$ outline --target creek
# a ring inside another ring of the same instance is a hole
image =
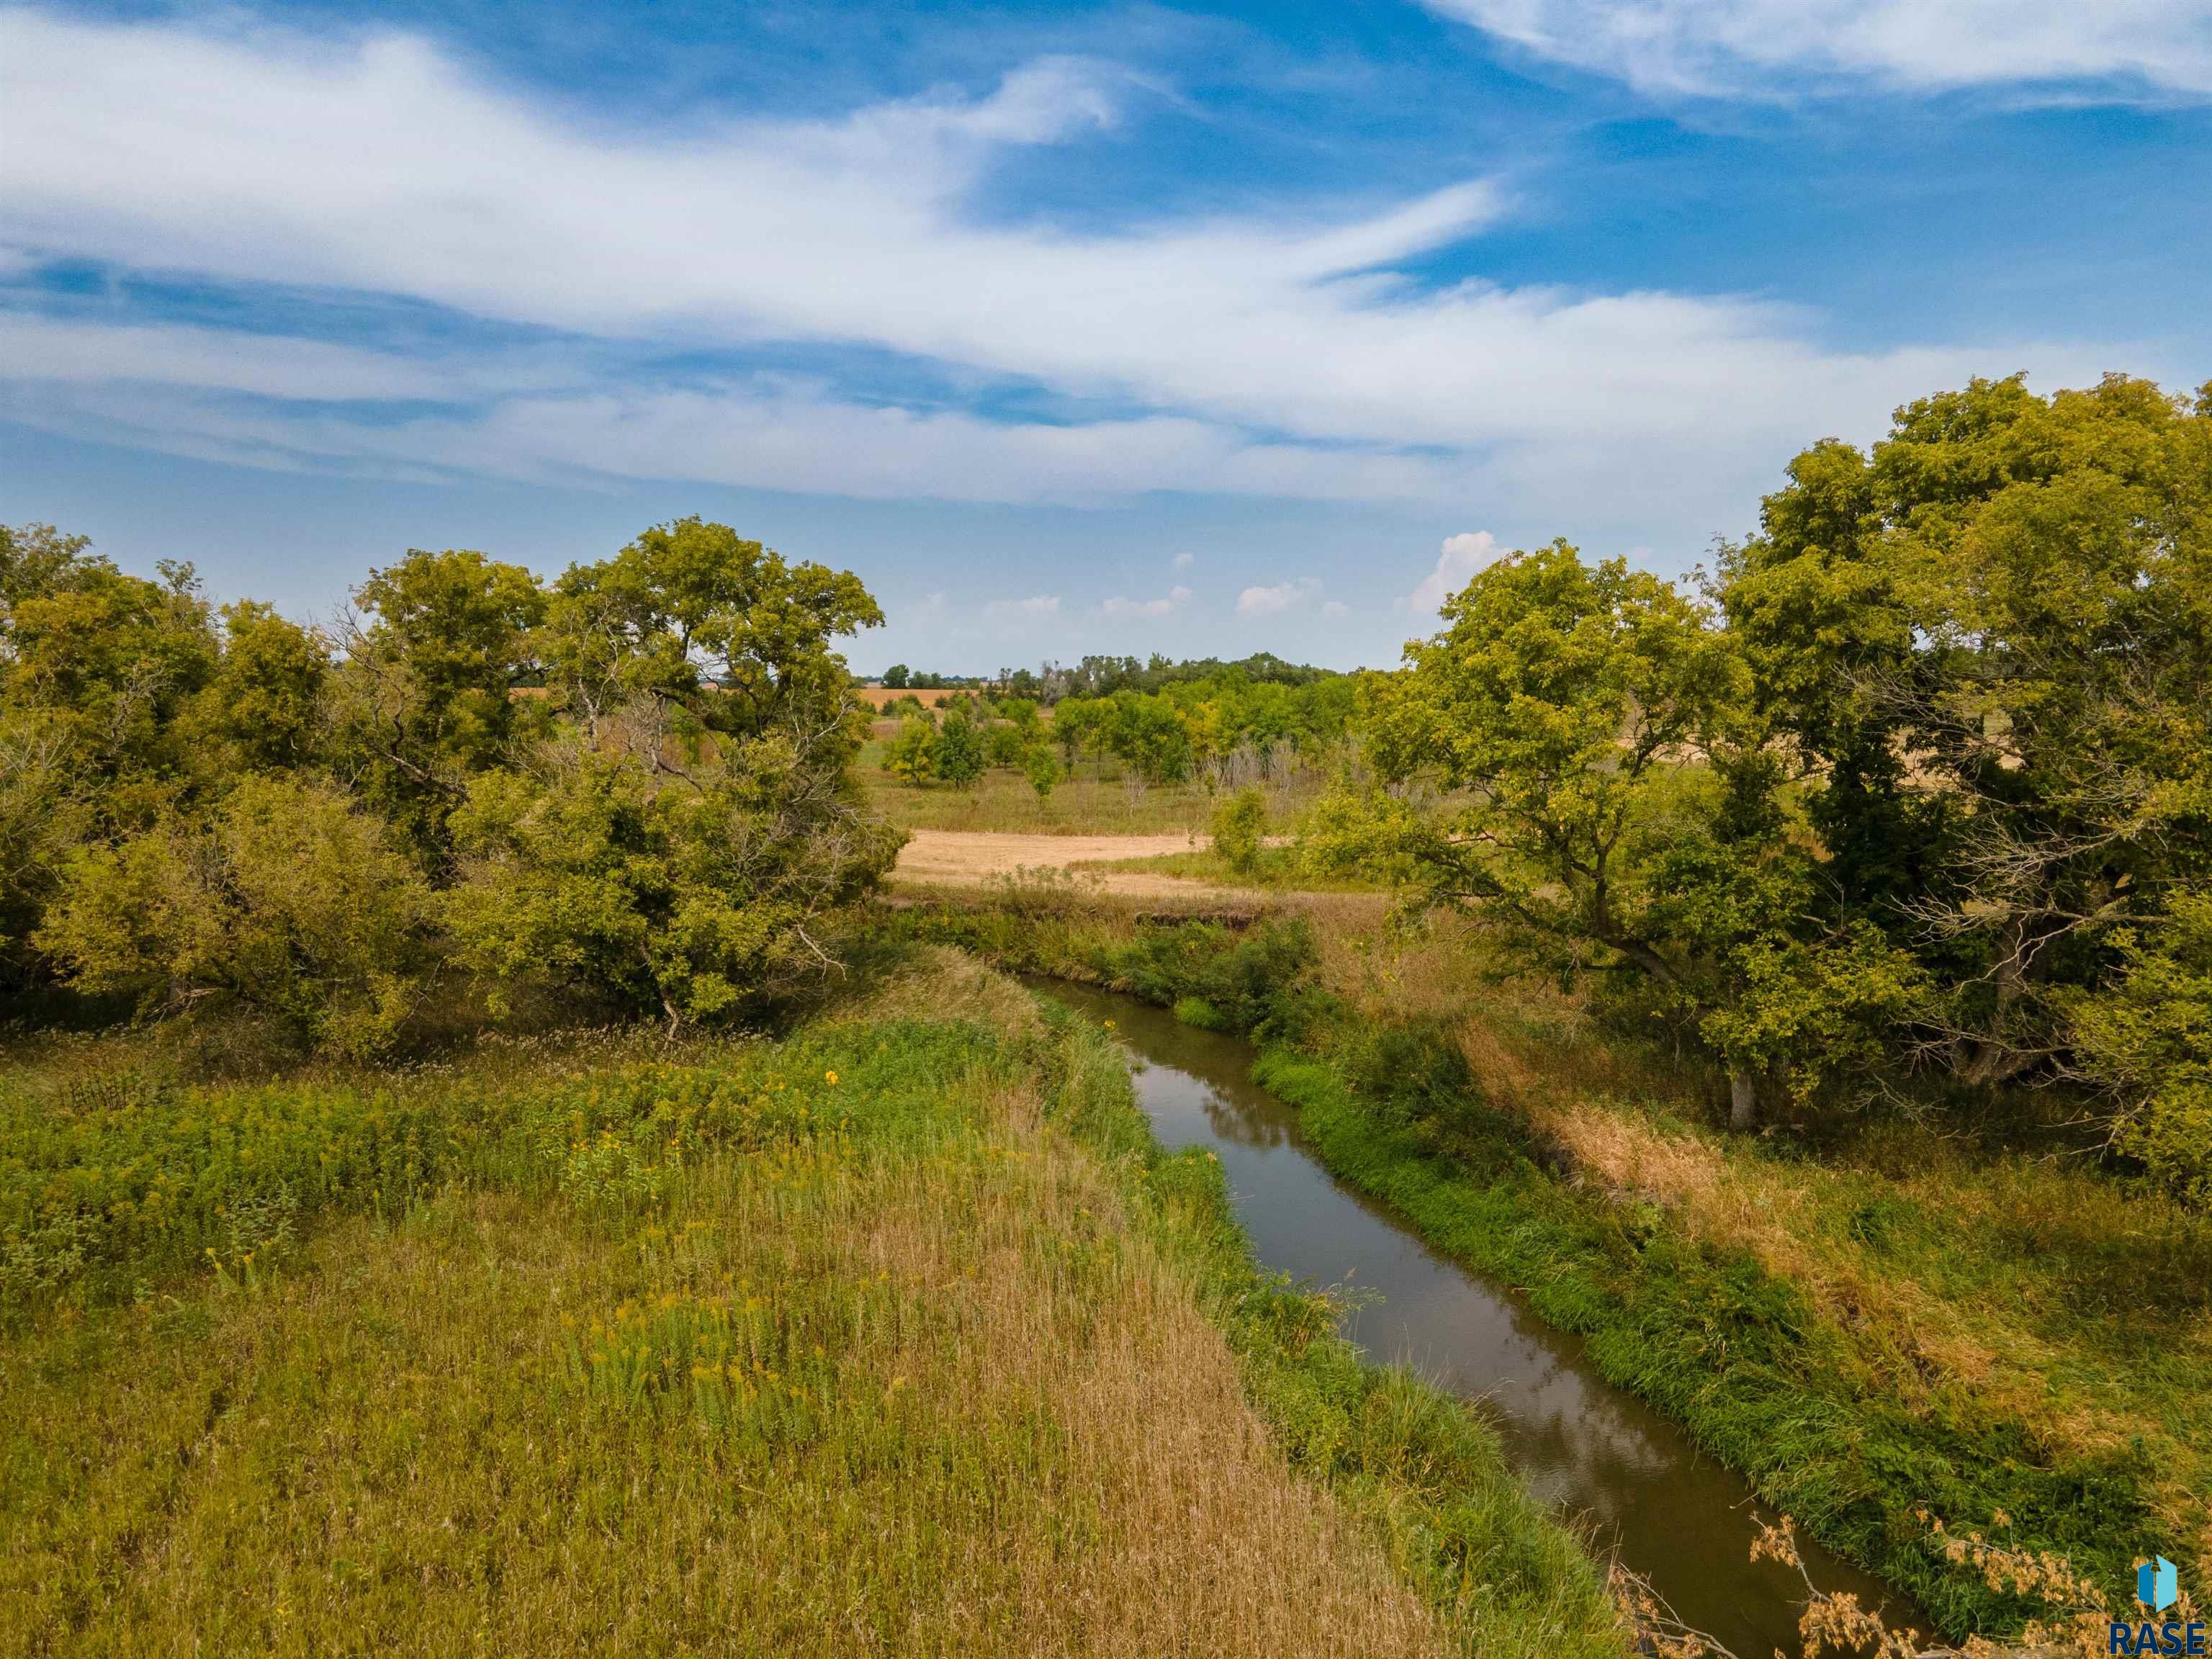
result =
[[[1169,1013],[1120,994],[1053,981],[1049,994],[1112,1028],[1131,1058],[1137,1098],[1164,1146],[1207,1148],[1220,1158],[1237,1215],[1263,1268],[1348,1294],[1345,1331],[1375,1362],[1407,1364],[1441,1388],[1482,1404],[1523,1485],[1541,1501],[1589,1526],[1601,1551],[1609,1548],[1653,1585],[1680,1619],[1748,1659],[1796,1651],[1803,1583],[1792,1569],[1748,1557],[1759,1518],[1771,1519],[1742,1478],[1700,1450],[1680,1425],[1601,1377],[1577,1337],[1548,1326],[1512,1293],[1437,1253],[1389,1211],[1335,1180],[1304,1145],[1295,1109],[1249,1080],[1257,1051],[1246,1041],[1183,1025]],[[1928,1626],[1904,1596],[1799,1535],[1807,1568],[1823,1589],[1856,1591],[1863,1605],[1887,1607],[1893,1621]]]

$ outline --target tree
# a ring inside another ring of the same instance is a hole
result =
[[[141,833],[187,801],[213,770],[179,720],[215,672],[220,648],[188,565],[162,564],[158,583],[126,574],[89,550],[87,539],[37,525],[0,529],[0,983],[39,979],[47,968],[26,950],[72,850],[92,838]]]
[[[1244,789],[1222,799],[1213,809],[1210,826],[1213,848],[1238,875],[1249,878],[1257,872],[1266,811],[1265,798],[1258,789]]]
[[[2142,1159],[2151,1174],[2199,1210],[2212,1212],[2212,890],[2193,889],[2169,894],[2161,913],[2114,932],[2111,941],[2121,964],[2114,985],[2100,994],[2076,994],[2069,1010],[2083,1075],[2106,1091],[2116,1106],[2115,1140],[2122,1149]]]
[[[434,553],[416,550],[394,566],[373,572],[354,595],[363,617],[347,617],[338,630],[343,660],[332,681],[334,763],[361,798],[397,825],[426,870],[442,876],[450,854],[445,820],[466,793],[468,778],[508,760],[527,722],[519,720],[512,691],[532,665],[532,634],[545,614],[545,595],[529,570],[468,550]]]
[[[926,712],[917,711],[902,717],[897,736],[887,745],[882,762],[883,769],[908,787],[922,787],[934,781],[938,732],[935,722]]]
[[[1048,800],[1060,775],[1060,763],[1048,748],[1040,743],[1028,750],[1023,758],[1022,766],[1024,775],[1036,794],[1040,805]]]
[[[617,1000],[680,1024],[732,1016],[835,966],[821,933],[830,918],[881,881],[904,837],[862,810],[848,769],[866,730],[835,637],[881,620],[873,601],[851,574],[784,561],[723,526],[688,519],[647,532],[611,560],[563,574],[547,619],[549,676],[578,724],[568,736],[538,745],[522,764],[479,774],[451,819],[459,876],[444,910],[464,963],[499,984],[535,980]]]
[[[1983,381],[1905,406],[1869,456],[1831,441],[1802,454],[1763,513],[1761,533],[1723,560],[1722,597],[1755,676],[1755,696],[1793,755],[1808,816],[1844,894],[1947,986],[1922,1054],[1981,1083],[2066,1069],[2075,993],[2106,983],[2117,966],[2119,932],[2212,872],[2212,723],[2201,690],[2212,670],[2212,388],[2191,407],[2145,382],[2112,376],[2094,389],[2038,398],[2018,380]]]
[[[1352,865],[1378,857],[1407,872],[1426,902],[1472,907],[1541,965],[1563,976],[1626,975],[1711,1045],[1730,1073],[1733,1121],[1747,1125],[1761,1094],[1784,1086],[1801,1097],[1833,1066],[1861,1050],[1841,1036],[1895,1017],[1900,997],[1886,994],[1855,1002],[1838,1024],[1814,1017],[1823,990],[1854,982],[1838,963],[1863,957],[1867,941],[1823,915],[1812,859],[1790,842],[1774,787],[1778,773],[1747,713],[1750,675],[1717,622],[1659,579],[1614,560],[1590,567],[1564,541],[1492,565],[1443,607],[1444,633],[1407,646],[1406,671],[1368,681],[1369,755],[1383,789],[1339,793],[1322,809],[1311,848],[1322,860]]]
[[[890,689],[905,689],[908,684],[909,670],[904,663],[892,665],[882,676],[882,684]]]
[[[362,1055],[387,1046],[414,1010],[429,959],[428,887],[380,823],[326,783],[252,775],[241,781],[204,825],[176,818],[112,846],[94,843],[75,854],[36,941],[83,991],[137,993],[148,1007],[177,1012],[220,995],[283,1021],[314,1045]]]
[[[280,771],[306,765],[316,757],[320,745],[319,707],[330,667],[327,648],[319,635],[283,617],[270,607],[248,599],[223,607],[221,656],[212,679],[199,691],[189,718],[191,733],[222,754],[228,770]]]
[[[934,751],[935,776],[955,787],[969,787],[983,775],[988,762],[984,742],[971,714],[963,707],[953,709],[937,732]]]

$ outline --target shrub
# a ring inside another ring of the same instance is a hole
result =
[[[1213,848],[1238,874],[1249,877],[1256,873],[1266,814],[1265,799],[1259,790],[1247,788],[1221,800],[1212,811],[1210,825]]]
[[[114,846],[84,848],[73,858],[36,942],[85,992],[136,992],[149,1008],[188,1009],[210,997],[224,996],[287,1022],[313,1044],[362,1054],[386,1047],[414,1009],[428,959],[428,892],[411,863],[392,846],[387,829],[327,784],[288,778],[248,777],[230,793],[212,821],[201,828],[168,824]]]
[[[2143,1161],[2153,1175],[2199,1209],[2212,1211],[2212,892],[2177,894],[2160,922],[2145,929],[2126,931],[2117,940],[2126,969],[2109,996],[2079,999],[2075,1010],[2075,1034],[2088,1071],[2121,1101],[2118,1143]]]
[[[882,763],[883,769],[902,783],[917,787],[930,783],[936,775],[937,730],[933,721],[916,705],[915,710],[902,718],[899,732],[886,748]]]
[[[1036,794],[1041,804],[1048,799],[1060,778],[1060,765],[1049,749],[1041,744],[1029,749],[1022,762],[1024,775]]]
[[[878,881],[896,855],[901,832],[859,815],[841,769],[842,751],[807,758],[781,737],[731,743],[680,776],[661,776],[645,761],[573,747],[553,756],[538,775],[496,771],[480,777],[451,821],[464,874],[444,906],[462,961],[501,986],[532,981],[605,995],[679,1024],[732,1015],[828,968],[831,960],[810,927]]]

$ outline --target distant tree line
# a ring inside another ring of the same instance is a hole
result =
[[[1005,691],[952,697],[933,710],[909,698],[896,700],[882,712],[902,716],[899,732],[884,747],[882,769],[907,784],[969,787],[994,765],[1022,771],[1044,798],[1060,776],[1072,776],[1085,758],[1102,767],[1111,757],[1127,775],[1151,786],[1197,780],[1231,790],[1280,778],[1346,740],[1357,700],[1357,683],[1349,676],[1314,670],[1297,681],[1253,680],[1243,665],[1208,662],[1177,665],[1158,677],[1156,692],[1125,687],[1094,696],[1065,693],[1053,707],[1048,726],[1033,698]]]
[[[1070,666],[1047,660],[1036,669],[1001,668],[994,678],[925,673],[896,663],[884,672],[880,684],[892,690],[974,689],[1020,697],[1049,708],[1066,696],[1101,697],[1123,691],[1156,692],[1171,684],[1209,681],[1231,674],[1249,682],[1297,687],[1338,676],[1335,671],[1289,662],[1263,651],[1234,662],[1211,658],[1176,661],[1157,653],[1145,659],[1132,656],[1089,655]]]
[[[76,538],[40,526],[0,532],[0,988],[17,997],[48,985],[135,1000],[148,1012],[242,1009],[319,1045],[365,1054],[392,1043],[442,986],[477,988],[495,1008],[522,994],[566,995],[685,1024],[745,1011],[830,966],[822,927],[886,872],[902,837],[861,810],[848,770],[866,724],[833,640],[882,621],[876,603],[852,574],[785,560],[724,526],[690,518],[650,529],[608,560],[574,566],[550,582],[474,551],[411,552],[356,589],[354,610],[331,629],[305,628],[251,600],[211,608],[187,566],[162,564],[158,580],[128,575]]]
[[[1717,571],[1686,590],[1614,559],[1593,563],[1565,542],[1516,553],[1482,572],[1444,608],[1443,633],[1408,647],[1405,668],[1364,681],[1366,777],[1330,799],[1313,848],[1324,860],[1395,869],[1437,902],[1471,906],[1547,970],[1600,985],[1606,1005],[1659,1019],[1715,1054],[1729,1075],[1737,1122],[1850,1099],[1915,1072],[1960,1091],[2058,1084],[2103,1099],[2116,1144],[2201,1204],[2212,1205],[2212,386],[2191,402],[2118,375],[2092,389],[2037,397],[2012,378],[1911,403],[1869,454],[1831,440],[1800,453],[1749,540],[1722,548]]]

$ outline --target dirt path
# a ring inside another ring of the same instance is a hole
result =
[[[1063,836],[917,830],[902,851],[892,877],[897,881],[974,886],[1019,869],[1056,868],[1188,851],[1206,842],[1184,834]],[[1086,872],[1105,892],[1143,897],[1251,898],[1257,896],[1239,890],[1147,872],[1099,871]]]

